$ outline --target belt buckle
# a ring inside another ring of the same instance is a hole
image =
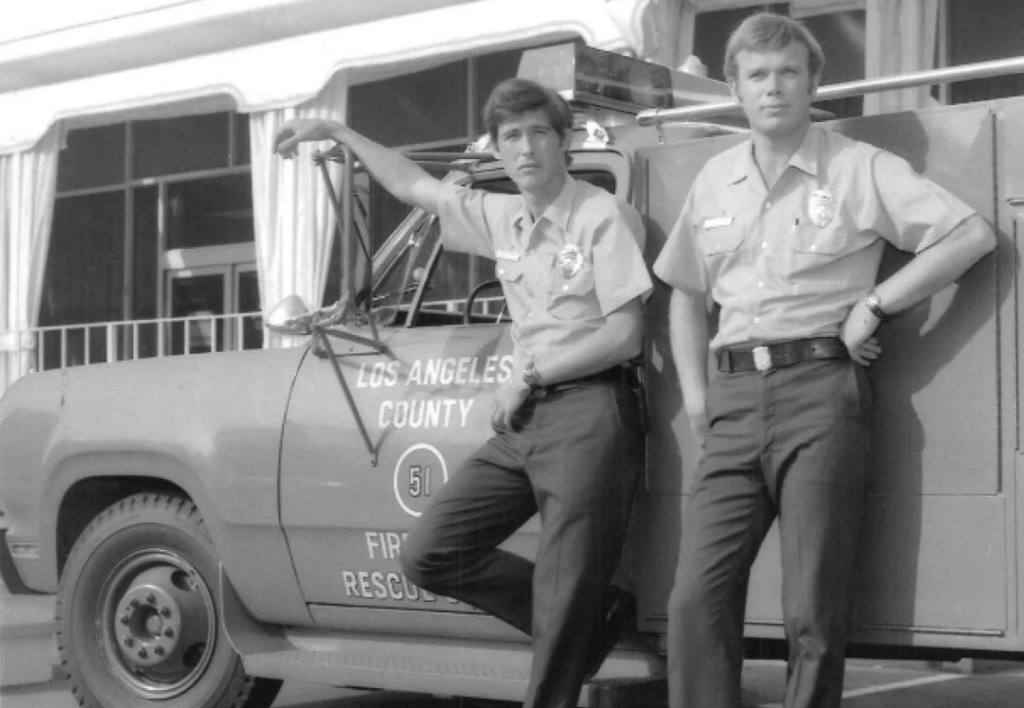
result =
[[[772,367],[772,360],[770,351],[767,346],[755,346],[752,351],[755,369],[760,372],[769,371]]]

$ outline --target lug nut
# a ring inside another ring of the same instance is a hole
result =
[[[149,593],[146,598],[146,602],[150,604],[155,604],[156,602],[156,597],[153,593]]]
[[[160,646],[158,646],[154,648],[154,653],[158,656],[164,656],[166,652],[164,648]]]
[[[124,645],[129,648],[133,646],[134,644],[134,640],[130,637],[125,637],[123,641]]]
[[[161,607],[159,611],[161,615],[165,618],[169,618],[171,616],[171,612],[170,608],[165,606],[166,607]]]
[[[133,608],[137,608],[141,605],[140,601],[136,598],[132,598],[129,603],[130,607]]]
[[[119,617],[119,621],[121,624],[126,626],[130,624],[130,619],[128,615],[123,615]]]
[[[147,650],[144,648],[140,648],[138,652],[138,656],[143,659],[147,658],[148,654]]]
[[[172,628],[168,627],[166,628],[165,628],[163,633],[165,637],[170,638],[174,637],[174,632]]]

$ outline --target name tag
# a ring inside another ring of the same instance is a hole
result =
[[[713,229],[731,225],[733,222],[733,217],[729,216],[722,216],[706,219],[703,221],[702,226],[705,229]]]
[[[515,262],[520,260],[520,253],[516,251],[496,250],[496,258],[500,260],[504,260],[511,261]]]

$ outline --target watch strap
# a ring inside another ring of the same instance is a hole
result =
[[[890,315],[882,308],[880,298],[876,292],[873,289],[865,298],[865,305],[870,312],[876,316],[879,320],[884,321],[890,319]]]
[[[523,380],[525,384],[531,388],[539,388],[543,386],[541,379],[540,373],[536,368],[535,363],[531,361],[526,366],[523,373]]]

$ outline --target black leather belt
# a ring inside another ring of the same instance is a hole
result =
[[[591,375],[539,387],[533,389],[531,393],[535,396],[540,397],[571,389],[579,388],[593,384],[607,382],[633,385],[635,378],[632,365],[624,364],[615,366],[600,372]]]
[[[823,337],[768,344],[751,348],[725,349],[718,352],[718,365],[720,371],[729,373],[772,370],[814,360],[841,359],[849,359],[848,349],[838,337]]]

